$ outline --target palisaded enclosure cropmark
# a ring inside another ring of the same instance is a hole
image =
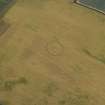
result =
[[[3,17],[4,15],[8,10],[16,1],[17,0],[0,0],[0,17]]]
[[[97,10],[97,11],[102,13],[105,14],[105,0],[75,0],[75,2],[79,4],[92,9]]]

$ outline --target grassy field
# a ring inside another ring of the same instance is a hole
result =
[[[16,4],[5,16],[4,28],[5,30],[5,26],[9,26],[5,31],[0,37],[0,104],[3,105],[105,105],[105,28],[105,15],[99,13],[86,8],[75,4],[69,0],[18,0]]]

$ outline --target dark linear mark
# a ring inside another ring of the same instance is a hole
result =
[[[105,64],[105,59],[100,58],[95,55],[94,55],[87,49],[82,49],[82,50],[85,54],[98,61],[104,64]]]

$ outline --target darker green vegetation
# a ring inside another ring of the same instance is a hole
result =
[[[0,105],[9,105],[9,102],[5,100],[0,100]]]
[[[44,91],[42,91],[46,94],[48,95],[46,96],[53,96],[56,92],[58,89],[57,85],[53,82],[49,82],[47,85],[47,86],[44,87]]]
[[[12,0],[0,0],[0,9],[4,7],[4,6],[9,4],[10,3],[14,1]]]
[[[25,84],[24,85],[28,83],[27,79],[24,77],[20,77],[19,79],[9,80],[2,80],[1,78],[0,83],[0,90],[3,91],[3,90],[6,91],[10,91],[14,89],[16,85],[17,86],[21,84]]]
[[[59,105],[90,105],[91,103],[90,95],[82,93],[83,92],[71,92],[66,95],[62,97],[63,98],[58,101]]]

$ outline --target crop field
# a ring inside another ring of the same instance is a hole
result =
[[[0,24],[0,86],[0,105],[105,105],[105,15],[84,7],[76,4],[71,0],[17,0],[17,2],[5,15],[3,19]]]

